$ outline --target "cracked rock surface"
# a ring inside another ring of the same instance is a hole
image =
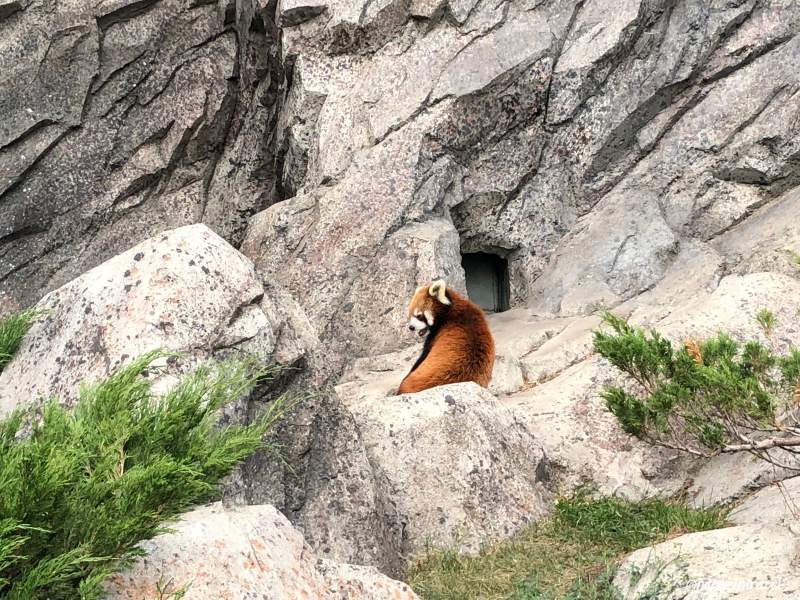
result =
[[[187,597],[199,600],[218,600],[222,598],[235,598],[241,600],[282,600],[288,598],[311,598],[323,600],[369,600],[377,598],[393,598],[399,600],[413,600],[419,598],[406,584],[386,577],[373,568],[332,562],[317,557],[301,535],[280,512],[270,505],[256,505],[227,509],[218,503],[196,509],[183,516],[170,532],[143,543],[143,548],[147,554],[123,573],[114,574],[106,586],[106,597],[110,600],[137,600],[175,593],[186,587]]]
[[[272,21],[263,19],[259,2],[161,0],[66,2],[58,0],[28,0],[0,5],[0,284],[0,315],[34,303],[45,293],[157,232],[187,224],[203,222],[234,243],[240,238],[248,216],[271,203],[274,185],[274,153],[268,142],[277,116],[277,95],[281,70],[275,56],[276,32]]]
[[[0,414],[54,396],[66,407],[76,403],[80,383],[98,381],[141,354],[161,347],[181,353],[180,360],[167,361],[154,383],[156,392],[165,391],[178,377],[199,363],[247,352],[296,368],[312,365],[317,341],[305,315],[284,289],[261,283],[251,262],[204,225],[190,225],[160,234],[109,260],[44,297],[35,307],[46,312],[33,326],[12,363],[0,374]],[[301,403],[292,415],[282,420],[275,442],[281,445],[286,464],[265,452],[256,453],[226,482],[227,503],[275,504],[303,529],[306,539],[326,558],[380,566],[386,572],[400,572],[398,522],[377,486],[353,418],[334,394],[319,393]],[[252,419],[280,389],[257,390],[225,411],[223,422]],[[307,390],[306,379],[275,384]]]
[[[599,316],[554,318],[543,318],[528,309],[515,309],[490,316],[489,323],[497,342],[497,354],[490,391],[499,396],[501,404],[523,423],[537,445],[543,447],[551,472],[549,487],[564,492],[588,483],[602,493],[640,499],[659,494],[672,494],[686,487],[691,501],[699,507],[731,502],[744,496],[749,490],[787,477],[793,473],[748,456],[722,455],[705,462],[693,462],[662,448],[654,448],[624,433],[618,422],[606,409],[600,396],[603,387],[621,382],[619,373],[592,351],[592,331],[601,326]],[[758,273],[725,276],[713,289],[695,290],[693,296],[680,293],[691,281],[669,282],[618,307],[617,313],[629,316],[636,325],[654,327],[678,345],[688,337],[708,337],[723,329],[739,339],[759,339],[779,350],[800,345],[800,327],[795,316],[800,304],[800,280],[781,273]],[[346,370],[336,389],[339,395],[357,413],[369,405],[375,412],[396,401],[392,396],[418,354],[416,348],[358,360]],[[770,338],[766,338],[753,317],[765,305],[773,310],[778,324]],[[775,459],[796,465],[796,459],[778,450]]]
[[[458,526],[475,527],[476,537],[502,537],[547,505],[540,485],[561,493],[590,480],[601,491],[637,498],[684,489],[697,505],[738,500],[755,487],[784,478],[788,473],[727,456],[699,464],[656,451],[623,434],[597,394],[618,375],[592,353],[591,332],[606,307],[679,341],[727,330],[739,337],[762,336],[752,318],[762,307],[775,311],[778,323],[770,343],[781,349],[800,342],[796,313],[800,299],[800,3],[793,0],[155,0],[121,1],[0,0],[0,315],[39,302],[60,316],[38,323],[22,353],[0,378],[0,410],[17,401],[20,392],[58,393],[71,403],[78,380],[101,376],[128,357],[162,342],[200,358],[252,346],[305,370],[289,387],[338,384],[288,417],[278,433],[296,473],[255,456],[230,483],[227,502],[278,506],[321,557],[401,573],[407,553],[431,526],[442,541]],[[391,395],[418,352],[417,340],[403,334],[407,300],[419,284],[441,276],[462,293],[466,286],[461,253],[490,252],[507,260],[511,310],[490,317],[499,352],[490,392],[462,391],[453,399],[469,435],[451,442],[459,454],[435,446],[451,425],[447,398],[432,391],[424,410]],[[509,441],[529,440],[529,462],[548,466],[548,478],[516,479],[509,497],[491,491],[490,474],[515,472],[524,452],[494,450]],[[440,522],[431,516],[444,507],[417,492],[430,477],[439,477],[455,510]],[[735,563],[726,553],[706,555],[697,544],[697,578],[715,579],[714,562]],[[132,276],[137,253],[155,252],[143,275]],[[737,529],[731,540],[763,540],[761,529]],[[339,591],[362,585],[354,566]],[[794,552],[795,539],[779,532],[774,543]],[[479,480],[470,493],[461,466]],[[408,455],[392,451],[387,429]],[[498,518],[480,509],[506,505]],[[414,455],[418,434],[428,456]],[[176,251],[185,238],[192,256]]]
[[[283,20],[281,50],[291,82],[276,133],[285,152],[281,177],[284,191],[294,197],[252,218],[242,250],[259,268],[291,289],[317,327],[337,372],[354,358],[392,352],[410,344],[398,337],[404,302],[418,282],[442,274],[462,286],[458,252],[492,252],[508,259],[511,304],[555,317],[580,316],[624,303],[678,280],[687,270],[701,286],[713,288],[726,272],[779,271],[798,275],[786,250],[800,243],[792,213],[800,176],[800,6],[795,2],[752,0],[723,4],[699,1],[551,2],[505,1],[391,3],[367,1],[312,5],[278,4],[278,18]],[[438,261],[423,258],[431,242],[408,249],[396,240],[424,226],[437,231]]]
[[[445,386],[417,393],[387,398],[382,401],[348,404],[359,428],[370,463],[390,502],[396,507],[399,521],[403,523],[401,553],[412,557],[429,543],[475,553],[484,543],[509,537],[522,526],[543,516],[551,508],[551,498],[545,486],[548,475],[547,459],[538,442],[515,415],[479,386],[471,382]]]
[[[800,588],[800,582],[794,561],[800,547],[798,535],[789,529],[765,525],[743,525],[722,529],[688,534],[632,553],[623,563],[614,579],[614,584],[626,600],[650,596],[665,600],[726,600],[730,598],[745,600],[774,600],[796,596]]]
[[[169,379],[206,359],[222,355],[230,348],[248,349],[270,356],[276,348],[278,329],[274,329],[260,303],[265,295],[251,262],[204,225],[190,225],[179,228],[150,239],[109,260],[44,297],[35,307],[45,314],[33,326],[14,360],[0,375],[0,412],[6,413],[16,405],[42,398],[57,397],[62,404],[72,406],[77,399],[80,382],[100,380],[135,357],[160,347],[182,353],[183,359],[172,363]]]
[[[442,275],[463,291],[460,252],[493,252],[508,259],[511,304],[555,317],[580,316],[645,295],[681,271],[700,272],[711,263],[715,272],[701,283],[712,288],[726,272],[780,271],[796,275],[789,253],[799,242],[792,210],[800,177],[800,5],[782,0],[746,0],[731,2],[478,0],[352,0],[256,2],[161,0],[83,4],[35,0],[3,4],[0,43],[0,257],[0,311],[12,311],[155,232],[202,220],[255,262],[261,276],[290,290],[318,333],[331,380],[355,358],[400,350],[411,343],[398,335],[406,300],[418,282]]]

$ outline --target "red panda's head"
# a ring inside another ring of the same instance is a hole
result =
[[[451,304],[451,300],[447,297],[446,281],[440,279],[431,283],[430,285],[417,288],[408,308],[408,328],[422,337],[426,335],[432,327],[439,323]]]

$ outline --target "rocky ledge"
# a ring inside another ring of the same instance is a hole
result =
[[[703,462],[655,450],[626,435],[602,405],[597,392],[619,376],[592,352],[591,333],[606,308],[678,340],[727,330],[739,337],[763,337],[752,317],[765,307],[778,319],[770,341],[780,349],[800,344],[797,312],[800,296],[800,3],[777,0],[700,1],[374,0],[154,0],[81,3],[46,0],[0,0],[0,316],[33,304],[47,311],[0,379],[0,412],[53,394],[71,406],[79,381],[99,379],[137,354],[161,345],[182,352],[182,359],[166,366],[162,389],[197,362],[251,350],[295,368],[276,389],[324,389],[289,415],[276,434],[291,470],[262,454],[253,457],[226,483],[225,508],[210,508],[208,529],[195,529],[191,515],[175,536],[154,540],[151,555],[196,543],[209,550],[222,530],[231,534],[226,552],[304,574],[302,586],[339,597],[412,593],[363,566],[400,578],[409,557],[429,535],[442,543],[458,538],[467,552],[486,540],[502,538],[548,511],[553,498],[588,482],[604,493],[636,498],[684,490],[697,506],[742,501],[740,527],[671,540],[653,551],[667,563],[680,545],[692,558],[685,574],[699,599],[742,589],[734,546],[751,544],[750,564],[772,561],[764,572],[791,594],[796,573],[783,556],[796,547],[773,487],[752,496],[754,490],[797,473],[731,455]],[[402,330],[406,302],[417,285],[438,276],[466,292],[465,254],[493,256],[509,293],[490,321],[499,351],[490,391],[467,385],[398,397],[390,396],[419,348]],[[258,569],[230,577],[239,587],[294,584]],[[245,398],[223,418],[248,420],[267,399]],[[639,591],[630,576],[647,558],[643,550],[632,557],[619,586]],[[165,574],[151,562],[132,571],[145,587]],[[293,552],[249,547],[253,540],[271,539]],[[193,573],[191,557],[181,556],[168,569]]]

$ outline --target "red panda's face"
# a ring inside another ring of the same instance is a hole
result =
[[[442,280],[437,280],[430,285],[417,288],[408,308],[408,329],[417,333],[420,337],[424,337],[436,323],[450,302],[446,295],[446,283]]]

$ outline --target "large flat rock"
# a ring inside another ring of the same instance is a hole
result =
[[[475,551],[485,541],[510,537],[521,526],[544,515],[550,509],[550,495],[543,487],[548,475],[547,460],[536,438],[530,435],[523,425],[489,393],[473,383],[448,385],[414,394],[349,403],[363,440],[370,463],[403,524],[403,552],[407,555],[420,550],[428,540],[440,545],[455,546],[464,551]]]
[[[17,404],[54,396],[67,406],[75,403],[81,383],[100,380],[117,368],[143,353],[158,348],[185,353],[188,367],[210,357],[218,350],[244,344],[269,355],[275,347],[275,335],[265,313],[258,304],[265,293],[252,264],[224,240],[202,224],[176,229],[148,240],[115,257],[49,294],[35,306],[45,313],[33,326],[16,357],[0,376],[0,410],[7,412]]]
[[[798,536],[787,528],[751,525],[687,534],[652,547],[638,550],[626,558],[613,582],[625,599],[633,600],[647,594],[660,600],[727,600],[733,598],[744,600],[774,600],[795,597],[800,593],[800,580],[795,563],[800,546]]]
[[[543,447],[556,472],[557,489],[565,493],[587,484],[606,495],[618,495],[633,500],[678,491],[685,477],[685,465],[678,454],[653,447],[630,436],[624,432],[614,416],[606,409],[599,395],[604,385],[615,381],[614,375],[596,357],[568,368],[551,380],[508,397],[502,401],[526,426]]]
[[[767,525],[792,526],[796,525],[800,512],[800,478],[795,473],[793,477],[785,479],[781,482],[766,486],[744,499],[731,513],[730,518],[732,522],[738,525]]]
[[[224,598],[243,600],[283,600],[289,598],[352,600],[380,598],[413,599],[418,598],[406,584],[386,577],[373,568],[356,566],[318,559],[314,552],[305,542],[302,535],[283,515],[270,505],[255,505],[225,510],[219,503],[198,508],[186,514],[172,527],[173,531],[143,542],[140,546],[147,554],[122,572],[113,576],[105,587],[108,600],[136,600],[172,594],[186,588],[186,597],[198,600],[217,600]]]

